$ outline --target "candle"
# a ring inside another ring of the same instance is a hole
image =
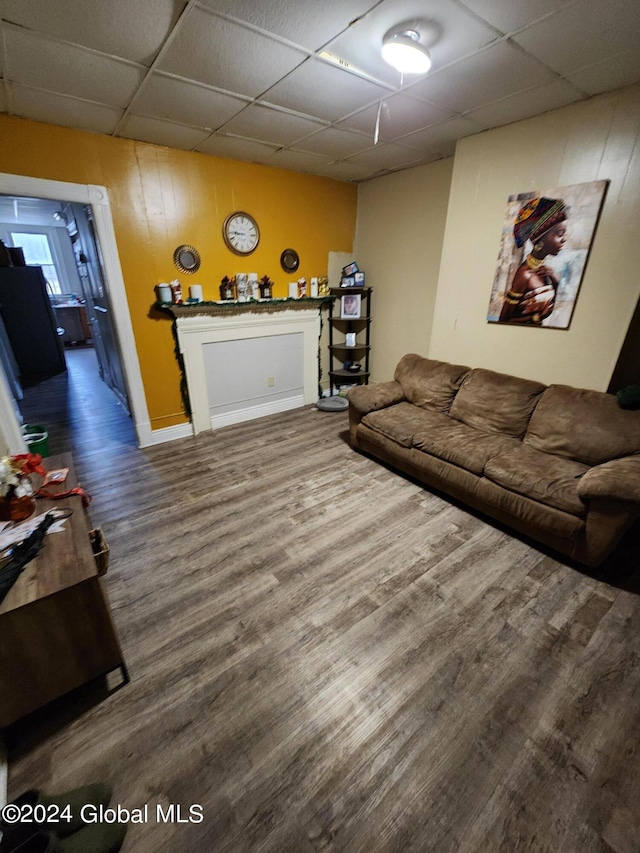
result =
[[[190,298],[196,299],[200,302],[204,301],[203,300],[203,290],[201,285],[194,284],[189,286],[189,290]]]
[[[167,303],[172,303],[172,293],[171,288],[169,284],[160,284],[156,286],[158,302]]]

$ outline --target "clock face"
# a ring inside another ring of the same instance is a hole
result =
[[[239,211],[229,215],[225,221],[223,227],[223,237],[228,247],[237,254],[242,255],[249,255],[257,248],[260,237],[258,226],[256,222],[249,214]]]

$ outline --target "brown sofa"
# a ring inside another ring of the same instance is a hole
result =
[[[584,564],[595,567],[603,561],[640,514],[640,411],[621,410],[614,395],[562,385],[549,385],[504,374],[436,361],[412,353],[401,358],[393,381],[353,388],[348,392],[351,444],[359,449]]]

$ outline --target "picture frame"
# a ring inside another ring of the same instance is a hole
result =
[[[365,275],[364,271],[358,271],[354,274],[355,284],[356,287],[365,287]]]
[[[360,319],[361,315],[361,294],[350,294],[341,296],[341,319]]]
[[[571,323],[585,270],[590,255],[608,187],[608,179],[577,184],[526,191],[509,196],[503,219],[498,255],[487,315],[488,323],[567,330]]]
[[[342,276],[351,276],[360,270],[359,269],[358,264],[354,261],[342,268]]]
[[[340,283],[341,288],[351,287],[355,287],[355,280],[354,276],[343,276],[341,279],[341,285]]]

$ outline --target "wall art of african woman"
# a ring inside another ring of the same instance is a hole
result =
[[[546,190],[521,193],[509,197],[501,237],[498,259],[487,318],[489,322],[535,327],[567,329],[570,324],[609,181],[602,180]]]

